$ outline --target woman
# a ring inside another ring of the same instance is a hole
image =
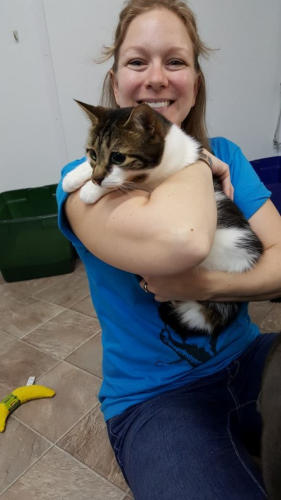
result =
[[[168,179],[150,194],[142,191],[110,193],[91,206],[82,203],[77,192],[67,196],[59,185],[58,194],[60,228],[75,246],[85,266],[93,299],[103,332],[103,382],[99,397],[107,424],[110,440],[120,466],[136,500],[205,499],[266,499],[261,473],[251,457],[258,454],[262,422],[256,408],[264,362],[275,335],[262,336],[247,315],[246,300],[262,300],[280,295],[281,281],[281,225],[279,215],[268,198],[270,194],[261,183],[238,147],[229,141],[219,138],[208,141],[204,125],[205,93],[204,78],[197,58],[207,50],[199,39],[193,14],[185,3],[175,0],[131,0],[121,13],[114,46],[107,50],[107,56],[114,55],[114,64],[107,79],[111,86],[111,106],[135,106],[140,102],[148,102],[166,117],[196,137],[212,154],[214,172],[224,181],[224,190],[232,197],[228,164],[236,200],[264,244],[265,252],[254,270],[244,274],[206,272],[198,267],[210,251],[216,225],[216,208],[214,202],[211,170],[204,162],[199,161]],[[210,347],[210,338],[201,336],[184,341],[174,332],[163,324],[158,314],[158,302],[171,299],[216,300],[242,301],[240,311],[234,322],[220,335],[215,356]],[[63,176],[81,162],[72,163],[64,168]],[[139,284],[137,274],[145,278]]]

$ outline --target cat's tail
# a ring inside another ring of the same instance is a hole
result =
[[[161,304],[159,308],[160,317],[178,333],[184,338],[194,335],[210,335],[215,340],[220,332],[230,324],[239,312],[239,303],[231,302],[226,303],[222,302],[211,302],[207,301],[201,302],[189,301],[173,303],[169,302]]]
[[[206,322],[210,324],[212,329],[211,334],[216,335],[229,325],[236,317],[239,311],[239,303],[233,302],[215,302],[204,301],[199,302],[204,308],[204,312],[201,313],[205,315]]]

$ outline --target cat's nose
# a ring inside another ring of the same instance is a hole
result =
[[[93,177],[93,182],[96,184],[101,185],[104,179],[104,177],[95,177],[94,179]]]

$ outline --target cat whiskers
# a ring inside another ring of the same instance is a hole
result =
[[[132,182],[128,181],[127,182],[122,184],[119,188],[122,192],[126,192],[131,191],[135,189],[136,189],[136,184]]]

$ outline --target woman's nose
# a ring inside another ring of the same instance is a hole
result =
[[[151,65],[148,69],[146,77],[146,87],[149,88],[153,88],[154,90],[158,90],[158,89],[167,87],[168,83],[168,80],[165,69],[162,64],[158,63],[154,64],[151,64]]]

